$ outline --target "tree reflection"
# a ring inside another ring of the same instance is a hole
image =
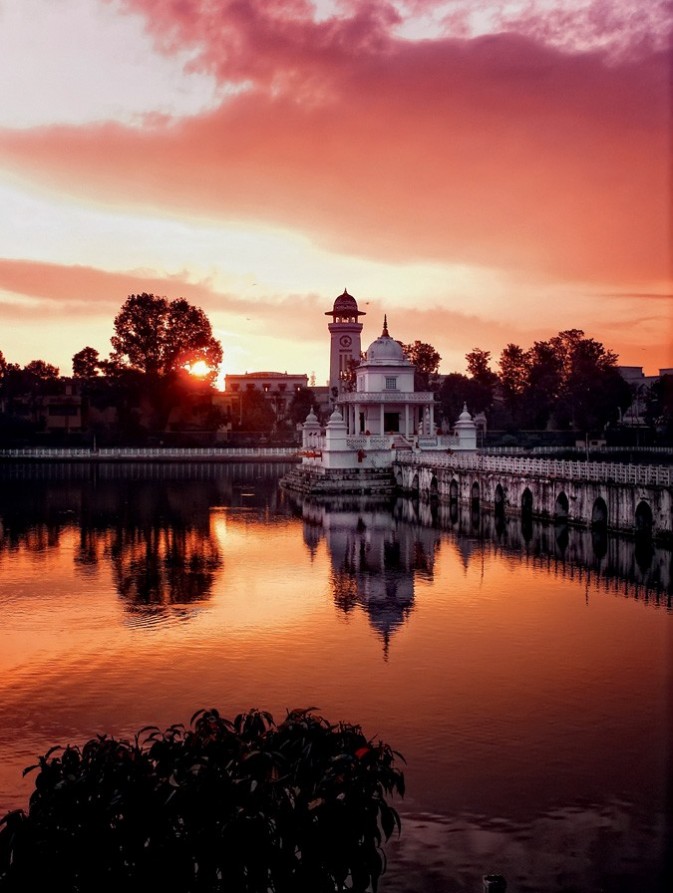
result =
[[[111,550],[111,558],[115,584],[119,593],[129,609],[135,612],[142,612],[146,609],[190,604],[210,597],[216,571],[223,565],[215,540],[207,532],[194,528],[177,528],[173,526],[143,528],[121,528],[116,530]]]
[[[124,482],[112,488],[104,487],[91,493],[91,503],[86,506],[89,532],[94,529],[100,534],[93,543],[91,535],[83,540],[82,560],[95,560],[102,550],[111,561],[115,586],[127,609],[135,613],[156,612],[174,605],[189,605],[210,598],[215,575],[222,563],[217,543],[210,530],[210,509],[215,495],[209,482],[198,481]]]
[[[192,605],[210,598],[216,574],[223,564],[217,542],[210,529],[210,507],[220,501],[215,482],[186,480],[118,480],[50,481],[26,486],[25,482],[5,482],[0,502],[0,551],[39,552],[57,548],[66,529],[78,530],[73,559],[79,573],[94,575],[102,563],[110,562],[115,587],[127,610],[134,613],[156,613],[177,605]]]

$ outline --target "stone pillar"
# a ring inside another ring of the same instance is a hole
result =
[[[467,409],[466,404],[464,404],[463,412],[460,415],[458,420],[455,425],[455,433],[457,440],[456,449],[461,450],[477,450],[477,432],[476,425]]]
[[[409,404],[405,403],[404,431],[405,437],[409,438]]]
[[[322,448],[321,427],[312,407],[302,427],[302,449],[307,451],[316,452]],[[314,464],[315,457],[302,456],[302,464],[306,465],[310,464]]]
[[[380,406],[380,434],[383,435],[385,434],[385,430],[384,425],[385,424],[384,417],[384,406],[383,402]]]
[[[341,468],[354,467],[357,459],[357,453],[347,447],[347,426],[337,407],[332,414],[326,427],[325,442],[322,457],[322,465],[327,468]]]
[[[302,446],[304,449],[309,448],[314,448],[318,443],[321,427],[312,407],[302,427]]]

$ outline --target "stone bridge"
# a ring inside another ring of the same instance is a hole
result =
[[[506,515],[516,513],[542,519],[589,527],[598,527],[630,534],[646,533],[660,539],[673,539],[673,467],[634,465],[492,456],[477,454],[410,454],[399,451],[392,466],[397,486],[403,493],[423,499],[436,498],[443,502],[470,505]]]

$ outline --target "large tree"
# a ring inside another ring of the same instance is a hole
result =
[[[111,361],[148,375],[164,376],[202,360],[211,369],[213,378],[222,359],[222,349],[220,343],[214,338],[210,322],[202,309],[194,306],[183,298],[169,301],[165,298],[146,293],[128,296],[114,322],[115,335],[111,339],[113,350]]]
[[[448,426],[453,427],[465,405],[471,413],[479,412],[484,408],[483,403],[485,396],[483,386],[471,378],[459,373],[451,373],[445,376],[437,394],[441,415],[444,421]]]
[[[269,435],[276,424],[276,416],[272,405],[264,393],[252,388],[242,393],[241,402],[241,429],[248,432],[254,432]]]
[[[93,378],[98,375],[101,367],[99,353],[96,349],[87,346],[74,355],[72,359],[73,376],[77,378],[86,379]]]
[[[556,427],[597,432],[616,419],[630,403],[630,391],[617,369],[617,356],[594,339],[585,337],[583,330],[572,329],[563,331],[546,341],[537,341],[526,351],[514,344],[507,345],[500,357],[500,382],[505,410],[508,414],[510,423],[517,427],[543,429],[551,424]]]
[[[432,345],[417,340],[409,344],[401,344],[405,355],[415,367],[415,390],[424,391],[435,389],[441,356]]]
[[[493,403],[495,390],[499,377],[490,369],[491,352],[476,347],[466,355],[468,375],[477,387],[472,387],[472,401],[468,408],[473,413],[489,410]]]
[[[58,378],[59,374],[59,368],[43,360],[38,359],[30,361],[24,368],[24,372],[35,379],[42,382],[48,381],[52,381]]]
[[[289,405],[287,412],[290,421],[295,425],[304,422],[311,409],[317,410],[317,400],[314,391],[310,388],[301,387],[296,390]]]
[[[645,414],[646,420],[665,441],[670,443],[673,438],[673,375],[665,374],[655,381],[647,394]]]
[[[530,368],[530,359],[528,353],[518,345],[510,343],[502,351],[499,362],[499,376],[504,406],[515,425],[520,422],[525,408],[525,397],[528,383]]]

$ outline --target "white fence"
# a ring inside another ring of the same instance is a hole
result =
[[[548,455],[563,453],[572,453],[584,456],[593,452],[621,454],[635,454],[639,453],[664,455],[673,458],[673,447],[667,446],[654,446],[648,447],[634,446],[589,446],[536,446],[529,449],[518,446],[501,446],[485,447],[479,451],[483,454],[494,455],[518,455],[531,454],[535,456]]]
[[[197,459],[205,461],[211,459],[232,459],[249,458],[253,459],[284,458],[290,460],[298,456],[298,448],[273,447],[241,448],[102,448],[95,451],[84,448],[40,448],[6,449],[0,450],[0,459],[45,459],[49,460],[88,459],[98,460],[113,459],[143,460],[164,459]]]
[[[604,483],[649,484],[671,487],[673,483],[673,468],[664,466],[619,464],[615,463],[580,462],[560,460],[466,454],[435,454],[411,455],[403,450],[397,453],[397,460],[400,464],[471,470],[485,473],[494,472],[535,477],[556,477],[568,480],[585,480]]]

